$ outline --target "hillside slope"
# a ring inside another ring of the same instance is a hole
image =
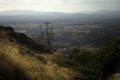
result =
[[[60,56],[56,53],[52,54],[44,54],[44,53],[48,53],[50,51],[46,49],[42,46],[37,44],[32,40],[29,38],[24,34],[15,32],[11,27],[8,27],[0,26],[0,80],[73,80],[74,76],[76,73],[72,70],[68,68],[65,68],[61,67],[54,63],[52,63],[51,59],[56,56]],[[51,56],[52,55],[52,58]]]
[[[48,50],[44,47],[45,46],[39,45],[36,43],[31,39],[24,34],[22,33],[15,32],[13,28],[9,27],[0,26],[0,38],[4,39],[4,38],[10,41],[11,42],[19,44],[19,45],[24,46],[37,52],[47,52],[50,50]]]

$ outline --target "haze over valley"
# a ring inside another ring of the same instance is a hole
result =
[[[91,48],[89,47],[98,48],[104,45],[104,43],[108,40],[107,38],[111,36],[111,38],[115,36],[119,36],[120,16],[120,11],[109,11],[105,10],[89,12],[85,13],[69,13],[51,12],[44,12],[25,10],[14,10],[10,11],[4,11],[0,12],[0,23],[1,25],[12,26],[17,32],[21,32],[26,34],[34,39],[36,39],[36,38],[40,32],[40,27],[45,24],[43,23],[48,21],[54,24],[55,37],[54,48],[58,50],[62,48],[62,49],[67,48],[71,46],[86,48]],[[118,31],[116,33],[116,27]],[[97,44],[100,43],[101,41],[101,44]],[[103,40],[103,41],[100,40],[104,39]],[[91,33],[96,33],[94,34]],[[109,30],[109,34],[108,32]],[[110,34],[114,34],[112,35]],[[92,37],[93,36],[95,37]],[[99,37],[96,37],[97,36]]]

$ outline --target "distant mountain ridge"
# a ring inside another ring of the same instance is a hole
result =
[[[42,12],[38,11],[26,10],[10,10],[8,11],[2,11],[1,10],[0,15],[61,15],[65,14],[63,15],[67,14],[71,14],[73,13],[68,13],[54,12]],[[80,14],[80,13],[79,12],[79,14]]]
[[[120,11],[117,11],[113,10],[115,11],[111,10],[112,11],[108,10],[104,10],[94,11],[80,12],[74,13],[70,13],[56,12],[45,12],[39,11],[25,10],[9,10],[5,11],[0,11],[0,14],[5,15],[3,14],[8,14],[9,15],[13,14],[16,15],[14,14],[18,15],[22,14],[20,15],[31,14],[38,14],[39,15],[44,14],[42,15],[51,14],[117,14],[115,13],[120,14]]]
[[[52,12],[41,12],[37,11],[25,10],[11,10],[7,11],[1,11],[0,14],[0,24],[4,24],[2,25],[10,23],[12,24],[13,23],[36,23],[38,24],[45,21],[53,21],[57,23],[70,24],[84,24],[88,23],[86,24],[93,23],[105,23],[103,22],[111,23],[115,21],[115,20],[119,21],[120,17],[120,11],[109,11],[105,10],[99,11],[90,12],[82,13],[68,13]]]

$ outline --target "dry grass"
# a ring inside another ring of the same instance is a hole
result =
[[[0,41],[0,52],[5,53],[1,55],[4,55],[6,60],[4,62],[7,60],[7,61],[11,62],[12,65],[19,67],[20,70],[23,71],[29,80],[73,80],[75,73],[73,70],[66,68],[61,67],[54,63],[52,63],[52,58],[56,57],[57,56],[59,55],[55,53],[56,54],[47,54],[43,55],[42,53],[42,55],[35,53],[37,55],[33,56],[30,56],[29,53],[21,53],[20,49],[19,49],[20,47],[26,50],[25,47],[20,46],[15,44],[16,43],[11,43],[7,40],[4,40]],[[42,57],[46,59],[44,60],[48,63],[44,63],[36,58],[35,56],[42,56]]]
[[[107,80],[120,80],[120,73],[117,73],[113,75],[108,78]]]

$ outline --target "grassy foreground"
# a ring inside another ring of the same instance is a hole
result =
[[[38,54],[31,50],[29,50],[25,47],[23,46],[17,45],[14,43],[8,41],[10,40],[3,40],[3,38],[1,42],[0,40],[0,72],[1,70],[0,75],[0,79],[5,80],[73,80],[75,73],[73,70],[66,68],[61,67],[54,63],[52,63],[51,59],[56,56],[58,55],[54,53],[55,54]]]

